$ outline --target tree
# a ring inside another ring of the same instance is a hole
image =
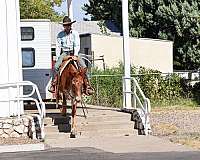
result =
[[[129,0],[129,20],[130,36],[141,38],[154,38],[159,39],[170,40],[174,42],[174,69],[196,69],[200,68],[200,2],[195,0]],[[108,6],[103,5],[104,1],[99,2],[97,0],[89,0],[89,5],[85,5],[84,10],[89,14],[91,14],[93,19],[98,20],[102,18],[106,18],[114,20],[120,27],[121,21],[121,6],[120,2],[116,7],[116,0],[108,0],[110,5]],[[115,8],[117,11],[117,16],[113,16]],[[108,15],[109,12],[110,16],[105,17],[105,13]],[[100,13],[96,10],[101,9]],[[97,6],[94,5],[98,2]]]
[[[55,12],[53,8],[55,5],[60,6],[63,0],[20,0],[20,18],[23,19],[50,19],[52,21],[60,21],[62,19],[63,15],[60,15],[56,12]]]
[[[122,19],[121,12],[121,0],[100,0],[102,1],[96,0],[89,0],[89,4],[84,4],[83,11],[84,9],[87,13],[85,14],[88,15],[88,13],[91,17],[91,20],[113,20],[115,21],[117,26],[119,26],[120,29],[122,25],[121,21]]]

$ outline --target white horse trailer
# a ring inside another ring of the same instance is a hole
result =
[[[38,86],[42,99],[48,99],[52,98],[52,94],[48,92],[48,87],[50,82],[51,76],[52,63],[51,44],[51,24],[50,20],[44,19],[21,19],[21,32],[22,62],[23,76],[23,80],[27,80],[32,82],[36,84]],[[26,94],[30,92],[32,88],[26,87],[24,87],[24,93]]]

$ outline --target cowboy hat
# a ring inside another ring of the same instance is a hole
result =
[[[77,21],[71,21],[71,19],[67,16],[66,15],[63,19],[63,23],[60,24],[65,25],[70,25],[76,22]]]

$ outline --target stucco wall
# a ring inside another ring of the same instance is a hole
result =
[[[171,72],[173,72],[173,43],[170,41],[159,40],[149,39],[142,39],[130,38],[130,48],[131,64],[135,66],[143,66],[147,68],[156,69],[164,73]],[[113,67],[117,65],[121,61],[122,63],[123,59],[123,38],[121,37],[104,36],[95,34],[91,34],[91,50],[94,51],[94,58],[99,58],[100,55],[104,55],[105,62],[107,67]],[[103,66],[102,61],[95,61],[95,66],[102,68]]]
[[[97,59],[100,57],[98,56],[104,55],[104,57],[105,63],[107,67],[113,67],[117,65],[121,61],[122,63],[123,57],[123,53],[122,55],[123,47],[122,40],[120,37],[116,37],[106,36],[92,34],[91,39],[91,50],[94,51],[94,58]],[[103,64],[102,61],[95,61],[95,66],[102,68]]]
[[[157,40],[149,39],[139,39],[131,38],[130,41],[130,50],[131,60],[131,64],[134,64],[134,66],[143,66],[147,68],[156,69],[164,73],[172,73],[173,71],[173,43],[170,41]]]

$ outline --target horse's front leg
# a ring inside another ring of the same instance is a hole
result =
[[[77,102],[72,100],[72,118],[71,131],[70,138],[75,138],[77,133],[75,132],[77,132],[76,129],[76,114],[77,106]]]
[[[62,107],[60,108],[61,114],[62,116],[66,116],[67,110],[67,105],[66,96],[63,92],[63,96]]]

